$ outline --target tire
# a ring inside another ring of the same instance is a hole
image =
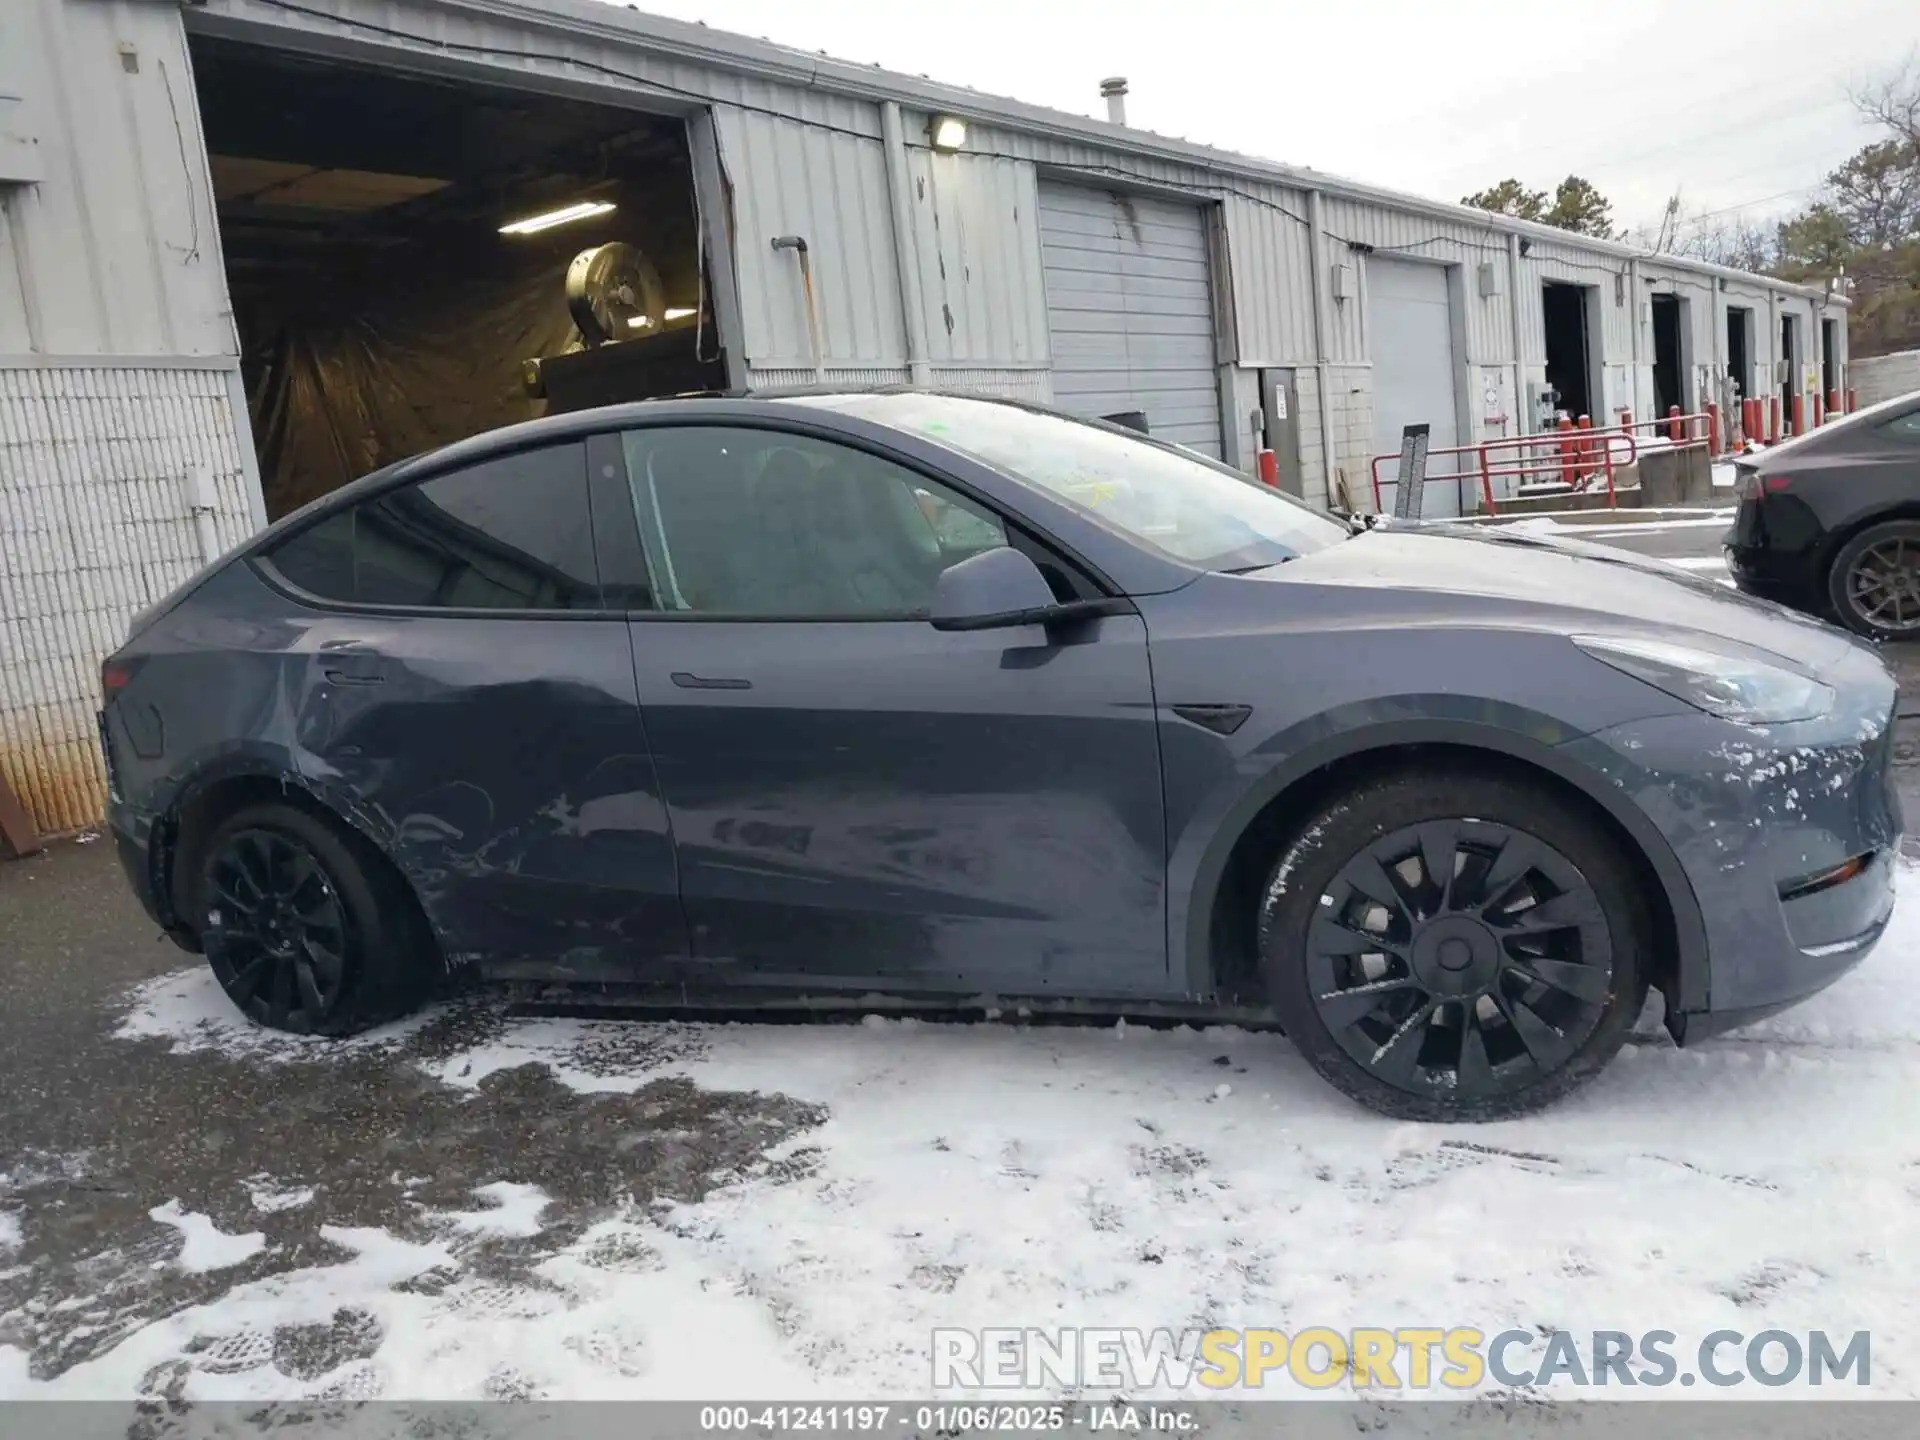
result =
[[[1597,1074],[1619,1050],[1645,999],[1651,927],[1633,866],[1607,831],[1546,785],[1497,773],[1399,771],[1363,783],[1325,808],[1283,852],[1270,873],[1259,916],[1259,956],[1270,1002],[1304,1059],[1341,1091],[1385,1116],[1419,1121],[1486,1121],[1522,1114],[1548,1105]]]
[[[1920,520],[1892,520],[1869,526],[1849,539],[1836,554],[1827,576],[1828,598],[1839,621],[1855,633],[1877,641],[1920,638]]]
[[[245,806],[213,829],[200,849],[193,875],[194,919],[214,975],[235,1005],[259,1024],[299,1034],[346,1035],[407,1013],[424,1000],[434,972],[432,947],[402,880],[362,838],[301,808],[276,802]]]

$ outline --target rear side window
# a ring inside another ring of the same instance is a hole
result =
[[[572,444],[512,455],[387,492],[304,530],[275,549],[268,558],[283,578],[323,600],[411,608],[503,610],[595,610],[602,604],[594,558],[583,446]]]

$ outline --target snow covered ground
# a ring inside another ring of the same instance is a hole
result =
[[[333,1181],[250,1175],[232,1199],[250,1219],[220,1228],[172,1201],[152,1211],[179,1245],[88,1261],[101,1292],[115,1264],[192,1271],[200,1298],[126,1328],[113,1345],[47,1378],[34,1378],[26,1350],[0,1342],[0,1398],[171,1396],[177,1398],[927,1398],[932,1332],[937,1327],[1455,1326],[1676,1331],[1684,1345],[1713,1330],[1872,1331],[1872,1396],[1920,1397],[1920,985],[1920,870],[1904,871],[1895,930],[1864,967],[1804,1007],[1734,1036],[1678,1052],[1651,1021],[1600,1081],[1544,1116],[1477,1128],[1392,1123],[1357,1109],[1312,1075],[1280,1037],[1232,1031],[967,1026],[870,1019],[861,1025],[692,1025],[496,1017],[415,1062],[467,1104],[535,1066],[573,1092],[649,1096],[671,1085],[794,1097],[817,1119],[700,1198],[561,1214],[559,1177],[521,1171],[510,1155],[458,1205],[419,1203],[405,1222],[377,1228],[316,1223],[308,1251],[275,1257],[281,1226],[326,1209]],[[434,1017],[340,1046],[273,1036],[239,1022],[202,968],[167,975],[130,996],[121,1043],[161,1037],[183,1065],[213,1053],[269,1074],[286,1065],[396,1053]],[[21,1263],[18,1177],[0,1176],[0,1279]],[[0,1334],[93,1296],[34,1299],[39,1315],[0,1315]]]

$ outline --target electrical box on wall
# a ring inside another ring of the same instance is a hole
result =
[[[1504,293],[1503,267],[1490,260],[1478,264],[1476,273],[1478,294],[1483,298],[1494,298]]]
[[[1353,267],[1345,264],[1334,264],[1331,270],[1331,292],[1334,300],[1343,301],[1351,297],[1353,293]]]

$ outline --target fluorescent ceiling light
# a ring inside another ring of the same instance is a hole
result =
[[[555,210],[514,221],[499,228],[500,234],[517,235],[532,234],[579,220],[604,214],[616,208],[612,203],[600,201],[581,201]]]
[[[673,320],[687,318],[697,314],[697,310],[692,308],[669,308],[664,311],[664,319]]]
[[[630,316],[627,322],[630,328],[641,328],[651,326],[652,322],[650,317],[645,315]]]
[[[939,116],[934,118],[930,127],[931,141],[935,148],[945,150],[956,150],[965,145],[968,128],[963,120],[950,116]]]

